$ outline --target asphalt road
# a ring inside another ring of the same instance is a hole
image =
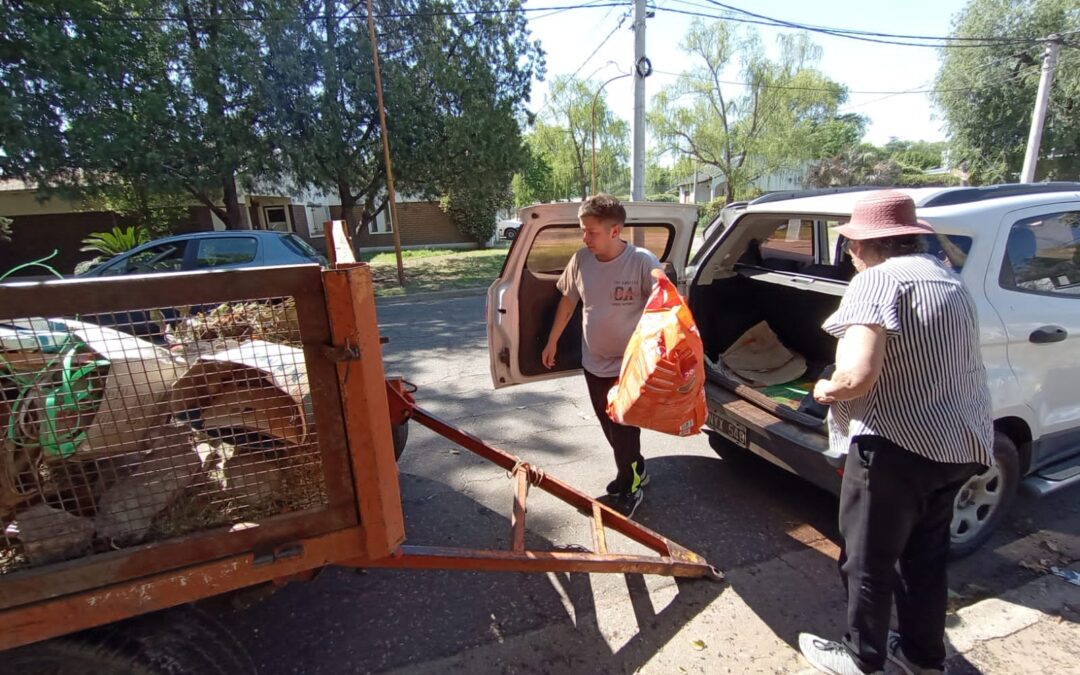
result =
[[[791,650],[800,629],[838,635],[844,604],[835,571],[836,499],[755,457],[719,458],[704,435],[682,439],[646,432],[643,439],[651,481],[637,520],[702,555],[729,575],[727,583],[616,575],[515,574],[329,569],[314,582],[292,585],[226,620],[265,673],[455,672],[794,672],[806,667]],[[387,374],[400,374],[419,386],[417,401],[424,407],[590,493],[599,495],[614,473],[613,462],[588,403],[581,376],[494,391],[489,378],[482,295],[380,305],[378,313],[383,334],[391,339],[384,354]],[[512,485],[505,473],[414,424],[400,467],[408,543],[496,548],[509,546]],[[968,603],[1022,584],[1035,574],[1020,564],[1058,555],[1079,557],[1080,507],[1074,490],[1039,501],[1020,498],[1011,517],[985,549],[951,567],[955,604]],[[528,546],[538,549],[590,544],[589,521],[535,490],[530,496]]]

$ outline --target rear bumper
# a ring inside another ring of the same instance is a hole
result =
[[[723,388],[712,383],[706,383],[706,390],[708,405],[708,426],[718,430],[723,420],[744,427],[746,432],[747,449],[776,465],[834,494],[840,494],[841,472],[847,455],[829,450],[828,438],[824,430],[816,431],[779,418]]]

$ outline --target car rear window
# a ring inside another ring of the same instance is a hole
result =
[[[257,241],[252,237],[216,237],[197,240],[197,250],[195,264],[196,268],[205,268],[248,263],[255,259],[257,251]]]
[[[526,260],[526,268],[537,273],[557,274],[562,272],[575,252],[584,247],[582,240],[582,231],[577,224],[549,226],[540,231],[533,242]],[[675,230],[668,224],[642,224],[623,227],[621,239],[649,250],[663,262],[668,253]]]

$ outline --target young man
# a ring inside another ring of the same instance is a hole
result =
[[[616,424],[606,415],[607,393],[617,381],[624,351],[640,318],[653,286],[652,270],[661,268],[654,253],[628,243],[620,238],[626,217],[625,208],[611,195],[597,194],[583,202],[578,212],[585,247],[574,254],[557,284],[562,295],[542,358],[546,368],[554,367],[558,342],[579,301],[583,303],[582,362],[591,402],[606,437],[614,452],[618,475],[606,488],[613,507],[630,518],[643,499],[642,486],[649,482],[640,448],[640,428]]]

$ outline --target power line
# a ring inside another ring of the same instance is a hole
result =
[[[866,42],[904,46],[945,49],[999,47],[1014,44],[1032,45],[1044,43],[1046,38],[971,38],[984,40],[980,42],[915,42],[872,37],[861,32],[844,29],[833,29],[768,18],[760,19],[735,16],[731,14],[720,14],[667,7],[658,7],[657,10],[683,15],[777,28],[782,27],[824,34],[834,37],[858,40]],[[680,4],[705,9],[701,5],[681,1]],[[710,0],[705,0],[716,6],[725,8],[729,6]],[[925,36],[919,39],[936,40],[944,39]],[[756,15],[748,13],[751,17]]]
[[[933,36],[889,33],[832,27],[809,24],[802,24],[759,14],[715,0],[704,0],[710,4],[730,11],[777,24],[809,31],[822,32],[842,36],[862,36],[867,37],[946,42],[1015,43],[1040,43],[1046,40],[1039,38],[979,37],[939,36]]]
[[[623,25],[630,14],[628,10],[619,19],[616,25],[569,77],[563,82],[571,82],[577,76],[599,51],[615,34]],[[551,104],[555,96],[560,92],[550,92],[547,101],[536,111],[535,115],[538,116]]]
[[[937,93],[972,91],[983,89],[998,83],[1011,81],[1042,67],[1038,64],[1022,69],[1014,75],[997,82],[968,87],[936,88],[913,89],[898,91],[847,90],[846,93],[852,95],[886,95],[886,98],[897,95]],[[753,88],[819,92],[834,92],[835,88],[761,84],[737,81],[714,80],[720,84]],[[680,77],[684,74],[653,69],[653,73],[664,75]],[[851,106],[842,107],[858,107],[874,102],[870,101]]]

